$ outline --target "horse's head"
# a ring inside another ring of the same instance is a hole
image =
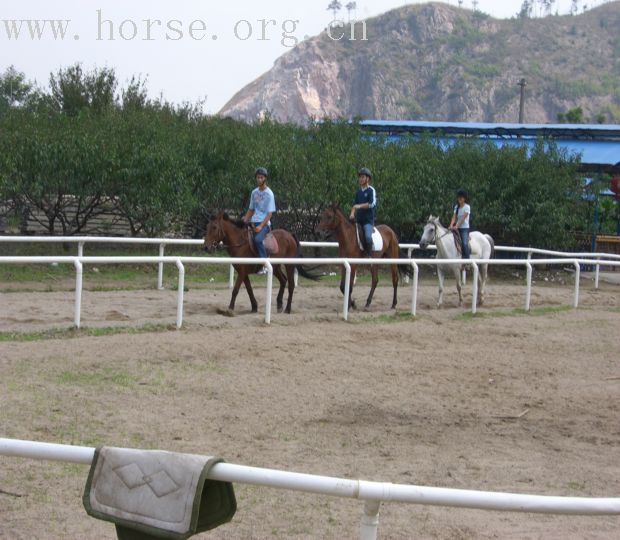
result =
[[[439,224],[439,218],[435,217],[431,215],[428,220],[426,225],[425,225],[423,234],[421,239],[419,243],[421,249],[425,249],[436,241],[437,231]]]
[[[340,216],[341,212],[338,206],[334,204],[324,210],[321,217],[317,230],[319,232],[327,232],[336,230],[338,228],[340,221]]]
[[[215,251],[219,244],[223,243],[225,239],[224,223],[230,219],[226,213],[220,213],[219,215],[211,217],[209,221],[204,239],[204,248],[208,253],[212,253]]]

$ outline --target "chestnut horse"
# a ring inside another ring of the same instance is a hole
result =
[[[337,205],[332,205],[323,212],[318,227],[318,231],[328,231],[335,234],[339,247],[339,258],[364,258],[364,253],[360,248],[357,240],[356,225],[352,224]],[[375,228],[380,232],[383,240],[383,250],[379,252],[373,252],[373,258],[383,258],[398,259],[400,254],[399,241],[395,232],[389,227],[385,225],[380,225]],[[393,289],[393,297],[392,310],[397,307],[397,293],[399,281],[399,274],[412,275],[412,268],[408,265],[391,265]],[[370,306],[379,280],[378,276],[379,270],[379,265],[371,265],[372,284],[366,305],[367,310]],[[349,305],[355,309],[355,303],[352,298],[352,291],[357,269],[357,265],[351,265],[351,284],[349,294]],[[340,289],[344,295],[345,283],[345,270],[343,267]]]
[[[251,246],[248,231],[248,225],[241,221],[232,220],[226,213],[220,213],[219,215],[210,219],[204,240],[204,246],[207,252],[212,253],[222,242],[231,257],[248,258],[257,257]],[[316,281],[320,279],[300,265],[285,265],[286,276],[283,272],[280,265],[274,265],[273,272],[280,284],[280,288],[277,298],[277,308],[280,314],[283,310],[283,300],[285,288],[288,282],[288,299],[285,312],[290,315],[295,284],[294,275],[296,268],[301,276]],[[233,265],[238,274],[233,290],[229,308],[230,312],[234,310],[236,299],[242,283],[245,285],[251,303],[252,313],[257,313],[258,305],[254,295],[249,275],[257,271],[261,265]],[[278,258],[301,258],[301,250],[299,241],[293,234],[280,229],[272,232],[277,241],[279,249]]]

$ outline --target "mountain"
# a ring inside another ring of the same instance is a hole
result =
[[[525,122],[556,123],[558,114],[577,107],[582,107],[584,122],[620,122],[620,1],[614,1],[582,14],[539,18],[496,19],[484,14],[441,3],[409,5],[365,21],[368,41],[362,41],[362,21],[356,24],[356,40],[344,39],[335,42],[326,32],[303,42],[276,61],[273,68],[236,94],[220,111],[220,115],[252,121],[267,113],[277,120],[304,124],[310,119],[351,117],[440,121],[477,121],[484,122],[517,121],[519,112],[519,80],[527,80]],[[343,32],[333,30],[332,36],[337,37]]]

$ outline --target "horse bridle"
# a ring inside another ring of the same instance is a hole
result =
[[[238,244],[225,244],[223,240],[218,241],[216,247],[220,247],[224,249],[242,247],[249,243],[249,241],[240,243]],[[221,226],[217,223],[218,233],[219,233],[223,234],[221,235],[224,236]],[[247,228],[251,228],[251,225],[247,224]]]
[[[453,233],[452,232],[449,228],[446,233],[438,237],[437,232],[438,227],[437,223],[433,222],[428,222],[433,225],[435,229],[435,241],[441,240],[446,237]]]

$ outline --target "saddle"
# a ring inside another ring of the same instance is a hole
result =
[[[372,251],[377,252],[381,252],[383,249],[383,239],[380,232],[374,227],[373,234],[373,242]],[[358,245],[361,251],[366,251],[366,243],[364,230],[361,224],[356,223],[356,232]]]
[[[263,242],[268,255],[271,256],[277,256],[279,253],[279,245],[277,240],[273,232],[270,232],[265,238]],[[255,238],[256,234],[253,226],[248,225],[247,229],[248,235],[248,240],[250,247],[252,253],[254,257],[258,257],[258,254],[255,243]]]
[[[459,257],[460,258],[464,257],[463,256],[463,251],[462,240],[460,234],[458,230],[454,231],[452,231],[452,232],[454,236],[455,243]],[[471,239],[470,241],[470,249],[471,247]]]
[[[452,232],[459,257],[460,258],[464,257],[463,256],[463,251],[462,240],[460,234],[457,230],[453,230]]]

